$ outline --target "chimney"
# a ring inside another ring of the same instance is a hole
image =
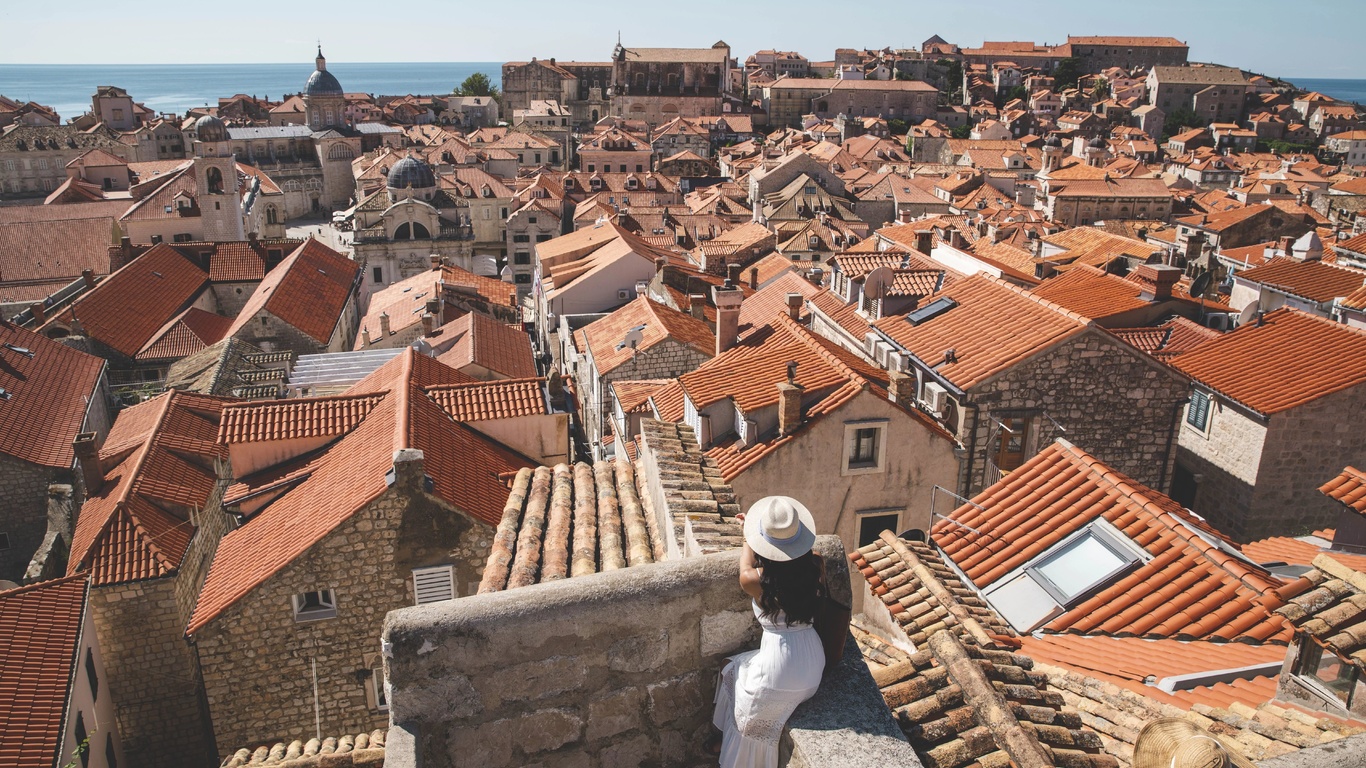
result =
[[[705,306],[706,298],[704,294],[697,294],[695,293],[688,296],[689,301],[688,310],[692,317],[701,320],[705,320]]]
[[[1183,273],[1181,269],[1176,267],[1157,264],[1143,264],[1136,267],[1133,273],[1135,281],[1140,284],[1140,291],[1139,298],[1144,301],[1153,302],[1170,300],[1172,296],[1172,289],[1178,282]]]
[[[716,334],[716,356],[735,346],[738,341],[738,328],[743,296],[743,292],[728,279],[724,285],[712,287],[713,302],[717,311]]]
[[[390,319],[387,313],[383,313],[379,316],[380,328],[380,334],[381,340],[387,339],[390,335]]]
[[[424,338],[432,336],[435,329],[435,315],[429,311],[423,313],[420,318],[422,327],[422,335]]]
[[[97,435],[93,432],[84,432],[78,434],[73,442],[73,451],[80,468],[87,498],[99,492],[104,484],[104,474],[98,454]]]
[[[432,315],[435,319],[441,315],[441,302],[439,298],[434,296],[425,302],[425,312]]]
[[[368,327],[363,327],[361,331],[362,345],[364,347],[370,346],[371,342],[370,331],[369,333]]]
[[[742,269],[742,265],[735,263],[730,263],[726,265],[727,281],[731,286],[737,285],[739,282]]]
[[[779,393],[778,415],[779,437],[786,436],[791,434],[799,428],[802,422],[802,407],[801,398],[804,390],[795,380],[795,375],[797,364],[793,362],[788,362],[788,380],[777,385]]]
[[[661,277],[661,279],[667,265],[668,261],[666,257],[660,256],[655,259],[655,275]]]
[[[39,301],[40,302],[35,302],[30,305],[30,310],[33,316],[36,325],[42,325],[45,321],[45,314],[43,302]]]
[[[84,283],[84,287],[86,290],[93,289],[96,285],[95,277],[93,269],[87,268],[82,271],[82,278]]]
[[[786,300],[788,316],[794,321],[799,321],[804,302],[802,294],[794,292],[790,292],[786,294]]]
[[[759,271],[757,267],[751,267],[749,274],[749,287],[753,290],[758,290],[759,275]]]
[[[915,395],[916,377],[912,374],[893,369],[889,371],[888,399],[904,408],[910,408],[914,407]]]
[[[916,232],[916,250],[926,255],[930,255],[933,248],[933,232],[929,230],[920,232]]]
[[[897,218],[900,223],[909,223],[913,221],[913,212],[909,209],[903,209],[897,212]]]
[[[441,268],[442,264],[441,256],[437,254],[430,254],[429,257],[431,269],[438,270]]]

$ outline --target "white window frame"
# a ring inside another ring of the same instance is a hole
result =
[[[847,476],[885,472],[888,419],[865,419],[845,422],[844,440],[842,452],[842,475]],[[858,431],[865,429],[877,429],[875,451],[876,457],[873,462],[866,464],[854,464],[852,460]]]
[[[885,508],[881,509],[872,509],[856,512],[854,535],[855,541],[860,538],[864,519],[895,516],[897,521],[890,528],[894,534],[899,534],[901,527],[901,520],[904,510],[896,508]]]
[[[334,590],[327,588],[292,595],[292,605],[295,622],[301,623],[335,618],[337,614],[337,604]],[[308,595],[317,595],[318,607],[307,607]]]
[[[389,712],[387,681],[381,660],[372,667],[369,684],[370,689],[368,692],[372,708],[379,712]]]
[[[451,564],[413,568],[412,573],[414,592],[414,605],[421,605],[452,600],[457,596],[454,578],[454,569]],[[431,591],[437,589],[436,593],[449,596],[430,596]],[[440,592],[441,587],[449,585],[449,592]],[[429,580],[428,584],[419,587],[419,581]],[[424,600],[423,591],[430,593]],[[444,576],[444,586],[440,577]]]
[[[1079,603],[1100,586],[1112,584],[1117,576],[1150,560],[1152,556],[1103,518],[1097,518],[1035,558],[1024,567],[1025,572],[1062,607],[1069,608]],[[1098,576],[1085,588],[1069,597],[1043,573],[1042,568],[1068,550],[1080,540],[1088,537],[1099,543],[1125,562],[1110,572]]]

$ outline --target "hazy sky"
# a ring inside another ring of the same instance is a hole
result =
[[[723,0],[600,2],[413,0],[396,3],[331,0],[324,2],[233,0],[226,2],[111,2],[107,0],[0,0],[0,63],[230,63],[295,61],[309,57],[314,40],[320,38],[328,58],[349,62],[496,61],[543,58],[606,60],[619,31],[627,45],[705,47],[723,38],[741,58],[760,48],[794,49],[813,59],[832,59],[834,47],[912,47],[934,34],[967,47],[988,39],[1061,43],[1067,34],[1170,35],[1190,44],[1192,60],[1217,62],[1284,77],[1366,78],[1366,47],[1360,46],[1366,0],[1146,0],[1134,4],[1103,0],[981,0],[977,2],[906,0],[783,1]]]

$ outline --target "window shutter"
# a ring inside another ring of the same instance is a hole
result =
[[[1195,391],[1192,395],[1190,402],[1187,419],[1188,423],[1199,429],[1204,430],[1208,422],[1209,397],[1205,392]]]
[[[435,602],[454,599],[455,593],[453,578],[453,566],[446,565],[433,567],[414,569],[413,574],[415,593],[415,603],[419,605]]]

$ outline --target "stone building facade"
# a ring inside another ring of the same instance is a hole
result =
[[[1082,71],[1089,73],[1099,73],[1111,67],[1117,67],[1130,72],[1136,68],[1149,69],[1155,66],[1170,66],[1181,67],[1187,65],[1189,47],[1184,43],[1169,37],[1083,37],[1069,36],[1067,45],[1072,56],[1080,61]]]
[[[821,78],[784,78],[762,88],[762,102],[772,126],[799,126],[803,115],[813,114],[820,119],[832,119],[839,115],[903,120],[913,124],[937,117],[938,90],[928,83],[917,81],[887,80],[833,80]]]
[[[380,635],[387,612],[414,604],[413,568],[448,564],[454,566],[455,594],[468,595],[476,591],[492,539],[492,527],[467,516],[424,491],[423,452],[407,450],[395,454],[395,480],[383,493],[321,539],[305,553],[194,632],[192,639],[202,666],[207,703],[220,749],[287,739],[314,722],[315,694],[321,728],[328,733],[369,731],[389,724],[380,653]],[[294,620],[291,605],[295,595],[322,589],[333,590],[335,617],[303,622]]]
[[[102,128],[87,132],[70,125],[60,126],[33,126],[21,124],[13,127],[0,136],[0,195],[7,199],[17,197],[45,197],[67,180],[66,165],[79,156],[92,149],[101,149],[125,160],[134,159],[134,148],[118,141],[112,131]]]
[[[708,48],[628,48],[618,43],[612,54],[611,115],[643,121],[653,125],[659,125],[675,118],[719,115],[731,109],[732,61],[729,46],[722,40]]]
[[[47,532],[47,491],[50,484],[69,480],[71,472],[26,462],[10,456],[0,455],[0,532],[6,533],[8,546],[0,551],[0,578],[18,583],[22,581],[31,556],[38,550]]]
[[[575,387],[579,397],[584,431],[590,445],[599,445],[603,439],[610,435],[610,423],[614,406],[610,393],[610,382],[617,381],[668,379],[696,369],[711,357],[695,347],[679,341],[666,340],[636,354],[604,375],[600,375],[589,351],[583,350],[580,358],[570,370],[575,370]]]

